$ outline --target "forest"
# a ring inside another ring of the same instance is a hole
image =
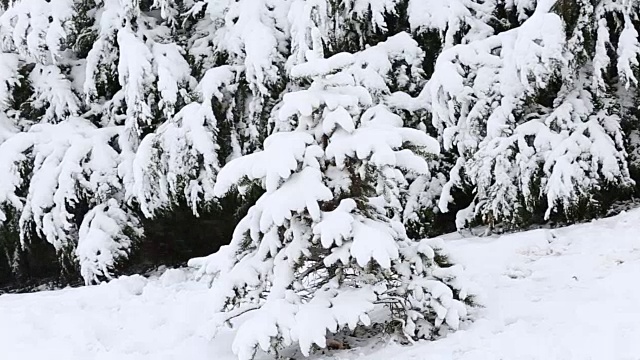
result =
[[[550,228],[601,218],[635,206],[640,189],[640,2],[632,0],[0,0],[0,292],[30,291],[44,284],[55,287],[101,284],[122,275],[148,272],[160,266],[189,267],[211,283],[212,307],[221,311],[220,324],[251,310],[256,315],[238,330],[238,357],[252,359],[257,345],[276,354],[280,346],[298,342],[305,356],[313,346],[325,347],[324,333],[360,323],[369,326],[371,309],[383,303],[393,320],[385,324],[413,339],[431,338],[444,327],[455,331],[474,305],[474,296],[458,278],[462,269],[446,255],[446,244],[438,236],[454,232],[488,236],[541,227]],[[320,322],[323,316],[337,319],[305,334],[298,326]],[[293,320],[271,319],[274,310]]]

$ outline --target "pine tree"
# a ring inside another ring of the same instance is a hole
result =
[[[234,187],[242,190],[249,182],[257,181],[266,191],[236,228],[231,244],[210,257],[192,260],[190,264],[215,277],[212,292],[216,297],[213,306],[222,311],[221,324],[246,311],[253,311],[252,317],[240,326],[232,347],[240,359],[252,359],[259,349],[274,353],[293,343],[298,343],[304,355],[308,355],[314,346],[325,347],[327,332],[336,333],[342,329],[371,324],[370,313],[380,305],[391,309],[390,321],[399,323],[402,334],[413,339],[429,338],[442,329],[456,329],[466,316],[465,293],[457,276],[459,268],[442,262],[441,245],[435,240],[414,241],[408,238],[402,220],[409,174],[428,175],[429,167],[423,156],[440,152],[438,142],[420,130],[404,127],[402,119],[384,104],[393,70],[400,64],[419,64],[423,53],[409,35],[402,33],[358,53],[339,53],[323,60],[321,42],[316,38],[306,56],[307,61],[291,68],[291,77],[311,80],[309,88],[285,94],[278,112],[279,121],[290,123],[294,129],[272,134],[265,141],[263,150],[231,161],[220,171],[214,190],[220,197]]]

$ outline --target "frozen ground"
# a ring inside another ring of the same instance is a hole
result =
[[[551,360],[640,360],[640,209],[611,218],[556,230],[537,230],[499,237],[457,239],[450,235],[448,250],[453,256],[467,268],[469,277],[482,289],[481,300],[486,307],[478,313],[479,319],[462,330],[438,341],[421,343],[411,346],[378,343],[369,346],[314,356],[315,359],[345,359],[384,360],[395,359],[464,360],[511,360],[528,359]],[[208,295],[204,285],[188,280],[182,270],[172,270],[158,279],[147,280],[141,277],[122,278],[107,285],[30,294],[0,296],[0,358],[9,360],[52,359],[70,360],[109,359],[117,360],[138,359],[222,360],[233,359],[231,349],[232,331],[223,331],[210,340]]]

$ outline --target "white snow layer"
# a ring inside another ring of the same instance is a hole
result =
[[[468,275],[480,290],[479,300],[485,307],[477,311],[475,323],[463,324],[462,329],[440,340],[404,346],[386,341],[372,342],[363,347],[311,355],[311,359],[362,359],[366,360],[407,359],[451,360],[532,359],[548,360],[637,359],[640,352],[640,310],[640,289],[634,285],[640,272],[640,239],[637,235],[637,226],[640,222],[640,209],[611,218],[556,230],[537,230],[498,237],[460,239],[457,235],[449,235],[445,245],[454,259],[464,265]],[[2,359],[144,359],[217,359],[221,360],[234,359],[232,348],[233,330],[221,330],[212,338],[215,314],[210,310],[210,294],[205,284],[194,281],[186,270],[173,269],[156,278],[146,279],[139,276],[124,277],[98,286],[30,294],[0,296],[0,346]],[[242,321],[252,320],[250,312]]]

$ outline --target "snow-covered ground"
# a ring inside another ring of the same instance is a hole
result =
[[[314,355],[314,359],[363,359],[367,360],[414,359],[516,360],[521,359],[560,360],[615,360],[640,359],[640,209],[611,218],[557,230],[538,230],[498,237],[457,239],[451,235],[447,241],[449,253],[468,270],[468,275],[482,291],[480,297],[485,307],[478,312],[478,319],[461,330],[441,340],[408,346],[378,342],[370,346]],[[225,360],[234,358],[231,351],[232,331],[224,329],[211,340],[210,320],[213,314],[207,309],[209,294],[203,284],[188,280],[184,270],[170,270],[159,278],[148,280],[137,276],[124,278],[99,286],[29,294],[0,296],[0,358],[9,360],[42,359],[84,360],[91,359],[136,359]]]

